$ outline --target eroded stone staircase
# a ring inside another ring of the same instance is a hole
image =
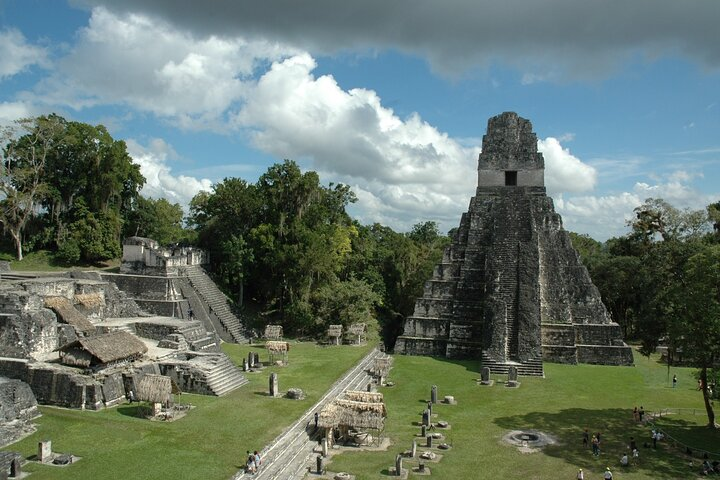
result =
[[[171,377],[182,389],[197,393],[222,396],[248,383],[248,381],[240,369],[224,354],[193,354],[189,359],[177,358],[167,358],[158,363],[162,374]]]
[[[229,301],[225,295],[215,284],[202,267],[195,265],[183,267],[181,274],[185,276],[195,290],[204,301],[210,315],[214,315],[235,343],[247,343],[248,341],[243,324],[231,309]]]
[[[481,358],[481,363],[482,367],[488,367],[493,374],[500,374],[504,375],[508,373],[509,368],[515,366],[520,376],[544,376],[543,364],[541,359],[533,359],[521,362],[517,361],[502,361],[490,358],[484,351]]]

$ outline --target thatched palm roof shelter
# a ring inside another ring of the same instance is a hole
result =
[[[355,340],[358,345],[365,341],[367,334],[367,327],[365,323],[357,323],[349,326],[348,329],[348,335],[353,337],[351,339]]]
[[[141,379],[137,387],[137,396],[138,400],[154,403],[166,403],[170,401],[173,390],[172,382],[170,378],[165,376],[153,374],[146,374]]]
[[[264,336],[265,340],[281,340],[283,336],[283,327],[279,325],[267,325],[265,329]]]
[[[346,400],[362,402],[369,403],[384,403],[384,397],[382,393],[378,392],[357,391],[353,390],[346,390],[343,395],[343,399]]]
[[[116,363],[120,361],[138,358],[148,351],[147,346],[135,336],[127,332],[120,331],[89,337],[83,337],[60,348],[62,362],[69,365],[86,367],[103,365]]]
[[[342,336],[343,326],[341,325],[329,325],[327,333],[327,336],[335,339],[335,343],[339,345],[340,343],[340,339]]]
[[[331,443],[335,437],[334,433],[355,443],[364,443],[374,438],[379,443],[381,435],[384,429],[387,412],[382,393],[349,390],[344,392],[343,396],[326,405],[318,415],[318,427],[325,429],[325,435]],[[375,431],[373,435],[368,434],[370,430]]]
[[[106,306],[105,297],[101,292],[96,292],[94,293],[89,293],[75,294],[75,301],[80,304],[88,308],[95,308],[102,307]]]
[[[386,378],[392,366],[393,361],[393,357],[385,355],[385,356],[376,357],[373,362],[372,366],[370,368],[370,373],[375,376],[379,378]]]
[[[283,363],[288,364],[288,353],[290,349],[290,345],[289,342],[279,341],[268,341],[264,344],[269,354],[271,363],[275,361],[275,356],[280,355],[282,359]]]
[[[94,334],[96,330],[95,326],[79,311],[75,307],[66,297],[58,296],[53,296],[49,297],[45,297],[44,302],[46,307],[51,309],[55,312],[59,319],[73,327],[79,336]]]
[[[387,416],[387,411],[384,403],[370,403],[366,402],[341,399],[337,399],[324,407],[320,413],[318,419],[318,426],[327,429],[336,428],[357,429],[364,430],[369,429],[381,431],[384,429],[385,420]]]

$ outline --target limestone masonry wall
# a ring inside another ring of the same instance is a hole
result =
[[[399,353],[425,355],[444,355],[451,358],[482,356],[484,363],[500,371],[510,365],[520,364],[525,373],[542,374],[541,359],[566,363],[602,363],[622,365],[632,364],[631,350],[622,340],[620,328],[611,319],[586,269],[581,262],[544,187],[544,159],[537,149],[537,139],[529,122],[513,113],[505,113],[490,119],[478,163],[478,187],[467,212],[462,215],[456,234],[424,288],[423,297],[417,299],[413,315],[407,318],[394,350]]]

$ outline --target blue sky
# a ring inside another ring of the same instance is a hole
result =
[[[444,232],[456,226],[475,189],[477,158],[489,116],[513,110],[532,122],[546,161],[546,184],[567,229],[602,239],[624,233],[633,209],[648,197],[663,198],[679,208],[700,209],[720,198],[720,59],[720,2],[701,0],[609,0],[601,3],[570,0],[447,1],[413,0],[346,2],[277,0],[261,2],[166,0],[0,0],[0,122],[6,125],[17,118],[55,112],[74,120],[105,125],[116,139],[123,139],[148,180],[142,193],[187,205],[193,195],[226,177],[241,177],[253,183],[271,164],[289,158],[320,173],[322,182],[349,183],[360,199],[350,211],[362,223],[380,222],[403,232],[419,221],[436,220]]]

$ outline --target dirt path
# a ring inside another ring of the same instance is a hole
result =
[[[245,474],[242,470],[233,476],[232,480],[244,479],[273,480],[285,480],[302,479],[308,471],[308,466],[315,464],[314,448],[318,445],[317,441],[310,439],[314,429],[314,413],[320,411],[323,407],[348,389],[365,390],[367,385],[371,381],[371,377],[367,372],[374,359],[382,353],[374,348],[370,353],[333,385],[327,393],[314,405],[303,414],[295,423],[263,449],[261,456],[263,464],[259,472],[255,475]]]

